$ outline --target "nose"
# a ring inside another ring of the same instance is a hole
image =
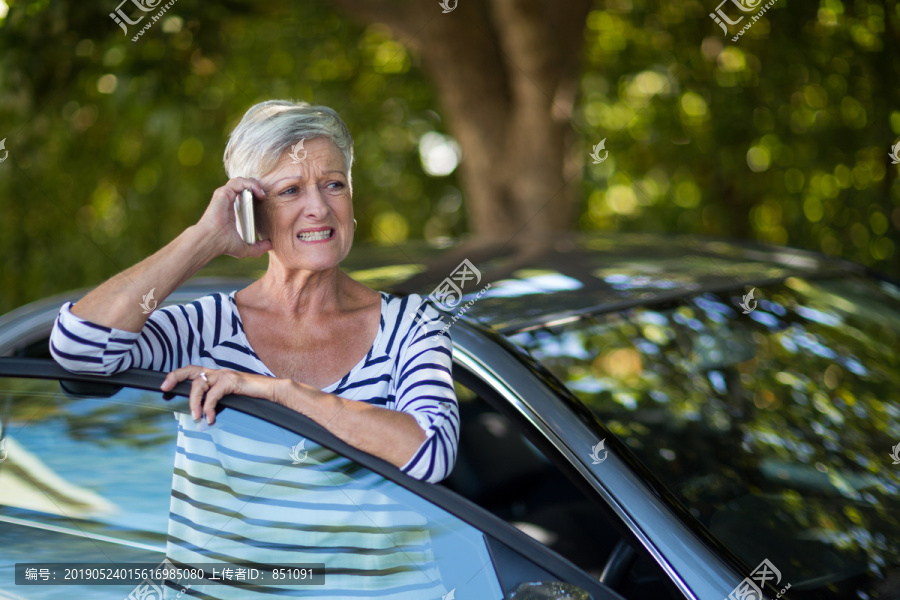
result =
[[[304,206],[304,215],[309,218],[315,220],[321,220],[326,217],[329,209],[328,205],[322,192],[314,182],[307,188],[306,199]]]

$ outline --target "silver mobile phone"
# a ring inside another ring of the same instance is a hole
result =
[[[246,189],[236,198],[235,207],[235,211],[237,227],[238,232],[246,244],[253,244],[256,240],[256,231],[254,217],[253,194],[250,189]]]

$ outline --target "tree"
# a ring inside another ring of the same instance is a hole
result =
[[[900,272],[900,168],[887,155],[900,139],[900,11],[873,0],[794,3],[780,0],[735,41],[736,24],[726,37],[709,15],[717,0],[662,2],[645,0],[447,0],[459,4],[445,14],[437,0],[333,0],[329,3],[286,0],[180,0],[136,42],[108,17],[117,4],[0,0],[0,160],[0,313],[55,292],[98,283],[156,251],[201,215],[212,190],[223,182],[221,155],[227,133],[251,104],[271,98],[296,98],[330,106],[339,111],[355,137],[354,199],[359,241],[394,245],[421,238],[441,246],[450,238],[475,238],[459,252],[478,266],[492,256],[486,244],[508,245],[518,258],[502,262],[510,272],[542,249],[543,231],[642,231],[721,236],[801,247],[854,261],[895,276]],[[464,150],[461,165],[448,175],[434,176],[420,161],[421,142],[430,134],[453,134]],[[588,161],[591,146],[605,139],[609,153],[602,165]],[[441,280],[460,260],[454,255],[430,268]]]
[[[461,145],[464,159],[460,166],[470,231],[482,238],[506,238],[522,231],[528,235],[571,230],[575,223],[578,182],[573,180],[581,168],[581,152],[571,152],[576,140],[570,122],[579,82],[585,20],[592,4],[589,0],[553,2],[546,0],[492,0],[485,2],[459,2],[451,13],[439,13],[434,2],[381,0],[372,2],[332,0],[353,19],[387,24],[418,54],[437,91],[451,131]]]

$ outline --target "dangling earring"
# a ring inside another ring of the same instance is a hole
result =
[[[354,233],[357,230],[358,224],[356,219],[353,219],[354,227]]]

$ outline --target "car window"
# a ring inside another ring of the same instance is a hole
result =
[[[460,442],[456,468],[443,484],[483,507],[548,547],[553,549],[596,577],[600,575],[606,560],[619,538],[618,532],[604,518],[597,509],[542,452],[532,445],[512,421],[469,388],[457,381],[456,390],[460,406]]]
[[[501,401],[491,389],[460,368],[455,370],[455,387],[460,409],[460,441],[456,468],[442,484],[477,504],[569,560],[596,578],[600,576],[622,544],[628,544],[611,514],[597,504],[602,500],[588,496],[540,449],[530,442],[525,430],[508,417]],[[638,552],[624,576],[616,580],[616,590],[626,598],[653,598],[657,600],[680,597],[656,563],[643,552]],[[472,384],[467,387],[460,379]]]
[[[145,403],[161,395],[130,388],[108,389],[109,397],[80,396],[63,392],[57,380],[0,378],[0,424],[3,433],[0,448],[0,571],[4,589],[11,580],[15,562],[109,562],[114,560],[158,563],[164,557],[177,424],[170,410],[160,401],[156,408]],[[122,599],[122,588],[99,586],[72,586],[64,589],[76,597]],[[61,588],[45,587],[16,588],[16,595],[25,598],[57,598]]]
[[[325,579],[317,597],[373,594],[401,598],[441,597],[453,590],[461,597],[499,598],[503,597],[487,546],[480,531],[380,475],[300,435],[251,415],[228,409],[218,416],[214,427],[181,419],[179,452],[176,458],[168,557],[175,565],[243,563],[274,566],[288,563],[322,565]],[[215,597],[253,598],[247,591],[214,584],[204,591]]]
[[[96,385],[64,393],[56,381],[3,378],[3,420],[8,457],[0,465],[0,481],[25,480],[27,486],[43,480],[36,473],[53,472],[57,496],[79,499],[79,511],[57,500],[39,500],[52,492],[41,489],[31,494],[33,502],[16,501],[10,493],[0,508],[0,568],[10,579],[14,562],[140,562],[157,564],[164,558],[177,568],[201,567],[205,570],[308,568],[320,574],[313,590],[268,579],[265,586],[235,579],[208,580],[181,587],[175,582],[150,581],[132,590],[132,598],[149,598],[199,595],[211,598],[248,598],[293,595],[304,589],[318,597],[465,598],[502,599],[527,582],[542,586],[560,586],[544,566],[524,556],[507,535],[490,534],[382,475],[281,425],[241,411],[225,408],[213,426],[193,422],[183,411],[184,398],[167,403],[159,392],[146,392],[126,387],[98,394]],[[73,586],[64,589],[83,598],[123,598],[121,586]],[[59,589],[49,586],[19,586],[15,592],[24,598],[50,598]],[[68,532],[96,534],[83,539]]]
[[[856,278],[817,281],[791,278],[779,285],[769,285],[749,301],[746,292],[699,294],[681,303],[634,309],[516,334],[513,338],[561,379],[625,443],[708,531],[752,567],[768,559],[792,590],[814,589],[817,598],[883,598],[900,573],[900,468],[900,411],[898,353],[900,346],[900,292],[893,285]]]

